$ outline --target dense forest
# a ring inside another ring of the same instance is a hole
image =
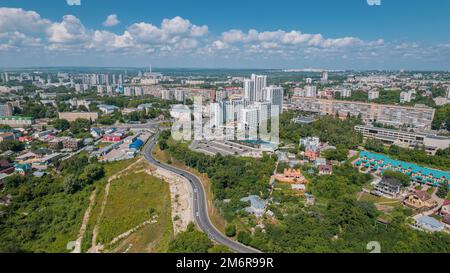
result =
[[[336,146],[340,146],[347,149],[354,148],[360,145],[363,140],[362,136],[354,131],[354,126],[359,124],[362,122],[357,118],[348,118],[347,120],[343,120],[330,116],[321,117],[311,124],[305,125],[293,124],[292,119],[297,116],[295,112],[290,111],[283,113],[280,119],[280,138],[285,141],[289,141],[298,144],[300,137],[317,136],[322,140],[320,141],[328,142],[332,145]]]
[[[25,177],[17,175],[7,177],[3,194],[11,196],[13,201],[9,207],[2,207],[0,213],[0,252],[68,252],[67,243],[76,239],[83,214],[88,202],[88,196],[92,189],[92,184],[104,176],[103,166],[97,163],[89,161],[86,155],[81,154],[70,159],[61,164],[55,172],[50,172],[42,178],[37,178],[31,175]]]

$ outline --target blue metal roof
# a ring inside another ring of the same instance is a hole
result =
[[[406,171],[407,170],[411,169],[413,173],[417,173],[421,172],[423,176],[427,176],[432,175],[436,178],[440,178],[444,177],[448,180],[450,180],[450,173],[445,171],[437,170],[429,168],[425,168],[411,163],[395,160],[383,155],[379,154],[371,153],[366,151],[362,151],[360,154],[360,158],[366,157],[369,159],[377,160],[378,161],[382,160],[384,161],[384,165],[392,164],[394,168],[399,166]]]

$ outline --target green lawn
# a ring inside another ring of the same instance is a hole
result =
[[[170,196],[169,185],[162,181],[143,172],[135,173],[139,170],[143,170],[139,166],[130,170],[127,175],[113,181],[111,185],[108,201],[99,227],[99,241],[104,244],[111,242],[117,236],[150,219],[149,209],[154,209],[158,219],[157,227],[146,227],[141,230],[148,230],[148,233],[142,235],[147,241],[157,237],[153,236],[156,229],[160,233],[164,233],[168,230],[172,231]]]

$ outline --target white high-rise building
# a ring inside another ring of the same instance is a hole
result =
[[[267,124],[267,123],[271,116],[271,110],[272,104],[269,102],[257,102],[256,104],[255,102],[255,107],[257,107],[258,111],[258,123],[259,125],[263,124]]]
[[[134,96],[134,89],[132,87],[128,87],[128,86],[124,88],[124,95],[127,96]]]
[[[244,82],[244,98],[249,101],[252,102],[258,101],[262,101],[264,100],[263,95],[263,89],[267,87],[267,76],[263,75],[260,75],[252,74],[250,79],[245,79]]]
[[[113,93],[114,87],[111,85],[107,86],[106,87],[106,91],[108,95],[112,95]]]
[[[97,85],[97,92],[99,95],[103,95],[104,91],[103,86],[101,85]]]
[[[317,88],[316,86],[308,85],[306,87],[305,85],[304,92],[304,97],[312,98],[316,98],[317,96]]]
[[[265,75],[260,75],[252,74],[251,78],[254,83],[255,83],[255,87],[256,101],[262,101],[263,99],[262,93],[263,89],[267,87],[267,76]]]
[[[75,89],[76,93],[78,93],[82,92],[82,85],[80,84],[75,84]]]
[[[223,113],[223,109],[221,105],[221,103],[211,103],[210,106],[210,128],[217,128],[223,125],[224,121]]]
[[[163,100],[173,100],[174,98],[174,91],[170,89],[165,89],[167,90],[162,90],[161,92],[161,96]]]
[[[244,98],[249,101],[252,102],[256,101],[256,94],[255,83],[253,80],[249,79],[245,79],[244,82]]]
[[[175,100],[179,101],[180,102],[184,102],[185,98],[185,90],[181,90],[177,89],[174,94]]]
[[[416,99],[416,92],[415,90],[412,90],[408,91],[404,91],[400,93],[400,103],[407,103],[411,102],[411,101]]]
[[[450,100],[450,85],[447,86],[446,98],[449,100]]]
[[[238,127],[242,130],[246,130],[246,129],[250,131],[256,132],[258,127],[259,122],[258,121],[258,109],[255,107],[251,107],[243,109],[242,109],[240,126]]]
[[[241,111],[244,107],[244,101],[241,99],[234,99],[232,100],[226,100],[219,102],[221,104],[223,111],[223,118],[225,123],[239,121],[241,117]]]
[[[324,71],[322,72],[321,83],[323,84],[327,84],[328,82],[328,71]]]
[[[282,87],[276,86],[269,86],[271,87],[267,87],[264,89],[265,97],[265,101],[269,101],[271,105],[280,107],[279,108],[279,113],[282,113],[283,109],[284,90]]]
[[[370,90],[368,93],[368,100],[374,100],[379,98],[380,92],[376,90]]]
[[[135,87],[134,90],[135,96],[144,96],[144,91],[142,87]]]

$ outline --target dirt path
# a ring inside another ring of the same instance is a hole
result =
[[[91,212],[93,208],[95,201],[96,194],[96,190],[94,190],[91,194],[89,198],[89,205],[85,212],[83,219],[82,224],[80,228],[79,234],[76,241],[75,242],[75,247],[72,253],[81,253],[81,248],[82,240],[83,240],[90,217]]]
[[[171,210],[173,227],[175,235],[187,229],[188,224],[195,221],[194,216],[193,208],[192,199],[193,194],[191,188],[187,179],[175,174],[165,170],[161,168],[151,165],[155,169],[151,171],[147,170],[147,174],[158,178],[168,183],[169,185],[171,197]]]
[[[136,232],[144,227],[148,225],[157,223],[157,221],[158,217],[152,217],[152,218],[127,231],[122,234],[121,234],[114,238],[113,239],[109,244],[109,245],[113,245],[120,241],[121,240],[126,238],[132,234]]]
[[[132,168],[139,163],[143,161],[143,159],[142,158],[137,161],[121,171],[115,174],[109,178],[105,187],[105,191],[103,200],[102,201],[100,213],[97,219],[96,223],[94,227],[93,232],[91,247],[88,251],[88,253],[98,253],[105,247],[101,244],[97,244],[97,239],[99,231],[100,223],[103,216],[108,199],[109,194],[110,190],[111,182],[121,177],[122,173],[123,174]]]

